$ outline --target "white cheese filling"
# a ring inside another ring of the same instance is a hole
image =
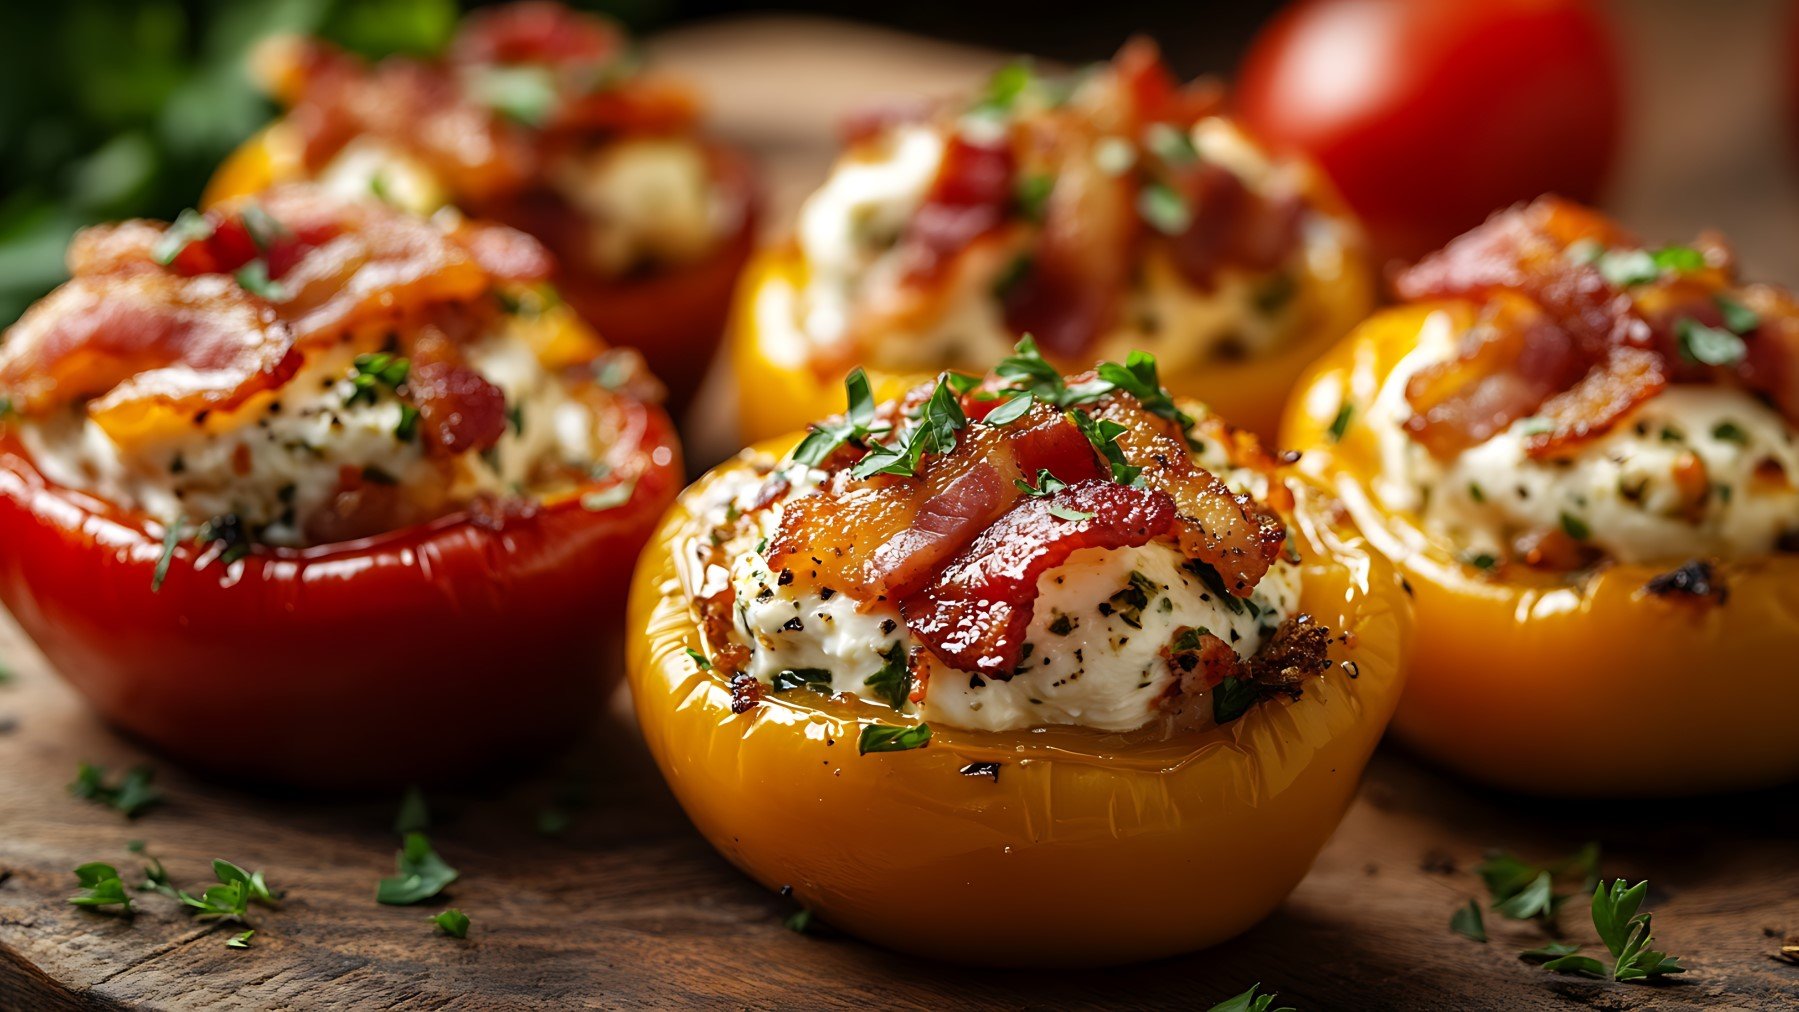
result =
[[[1562,529],[1624,563],[1671,564],[1702,556],[1737,559],[1767,554],[1799,527],[1799,435],[1780,415],[1742,390],[1720,386],[1677,385],[1648,401],[1603,437],[1580,444],[1570,456],[1532,460],[1524,450],[1533,422],[1526,418],[1448,461],[1439,461],[1406,434],[1402,426],[1411,413],[1404,394],[1406,383],[1419,369],[1452,355],[1459,337],[1446,313],[1428,317],[1418,346],[1397,365],[1379,392],[1368,419],[1380,439],[1382,470],[1373,490],[1387,509],[1421,517],[1425,530],[1478,563],[1509,558],[1518,537]]]
[[[309,519],[332,504],[346,468],[403,487],[442,484],[444,463],[427,456],[418,437],[401,438],[403,404],[391,389],[378,389],[373,400],[355,396],[353,352],[342,345],[308,358],[297,375],[270,397],[257,397],[232,413],[213,412],[205,421],[166,437],[122,447],[76,405],[70,412],[15,427],[37,467],[51,481],[166,522],[179,518],[189,525],[233,514],[263,543],[302,546]],[[466,348],[467,365],[501,390],[515,418],[490,453],[457,455],[445,491],[452,501],[465,501],[480,493],[508,494],[529,486],[534,472],[551,462],[585,468],[599,456],[592,411],[569,396],[561,380],[544,368],[522,336],[503,330]]]
[[[892,284],[903,265],[894,250],[896,241],[924,201],[938,173],[946,145],[938,127],[907,124],[850,151],[800,210],[796,236],[808,279],[779,319],[759,328],[775,361],[798,361],[845,352],[859,304]],[[1142,265],[1116,326],[1095,345],[1093,359],[1122,360],[1132,349],[1155,353],[1165,372],[1181,372],[1223,354],[1264,355],[1281,349],[1299,330],[1298,289],[1310,278],[1333,278],[1345,271],[1350,225],[1312,213],[1304,221],[1302,246],[1293,265],[1265,275],[1222,269],[1211,291],[1194,288],[1163,257],[1153,256]],[[994,245],[975,269],[962,272],[937,313],[912,331],[889,334],[864,353],[874,364],[892,370],[927,370],[948,366],[983,369],[1007,355],[1018,337],[1006,327],[996,288],[1019,251]],[[1300,164],[1270,161],[1232,122],[1216,116],[1196,123],[1190,138],[1199,157],[1226,166],[1254,190],[1271,194],[1301,191],[1308,185]],[[1095,161],[1133,147],[1121,137],[1116,145],[1095,145]]]
[[[1131,731],[1163,716],[1179,682],[1163,653],[1182,627],[1209,630],[1247,658],[1298,608],[1300,569],[1284,560],[1274,565],[1249,598],[1241,601],[1217,592],[1181,565],[1184,559],[1175,547],[1157,543],[1132,549],[1082,549],[1038,580],[1039,595],[1026,636],[1023,663],[1009,680],[978,677],[935,662],[921,702],[906,702],[901,711],[929,722],[992,731],[1072,724],[1107,731]],[[752,650],[747,671],[765,686],[806,684],[782,691],[842,693],[882,701],[868,681],[889,664],[902,662],[915,644],[895,602],[860,602],[843,593],[782,584],[755,546],[777,528],[782,504],[814,490],[823,475],[788,465],[793,488],[781,502],[757,515],[723,551],[732,561],[730,572],[682,572],[683,583],[694,597],[729,582],[737,598],[736,636]],[[739,481],[725,484],[701,514],[703,529],[721,520],[728,503],[747,498],[761,482],[746,471]]]

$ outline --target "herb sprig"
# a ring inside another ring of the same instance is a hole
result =
[[[1591,908],[1594,927],[1611,957],[1610,965],[1594,957],[1579,954],[1579,946],[1564,943],[1549,945],[1523,953],[1521,958],[1543,962],[1544,968],[1556,972],[1587,975],[1619,982],[1637,981],[1686,972],[1678,958],[1650,947],[1653,939],[1650,913],[1638,912],[1649,887],[1646,880],[1630,886],[1625,879],[1615,879],[1608,885],[1602,883],[1595,887]]]

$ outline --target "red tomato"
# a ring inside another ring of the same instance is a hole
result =
[[[230,777],[314,788],[363,789],[434,780],[522,760],[566,740],[595,721],[619,673],[618,635],[634,559],[683,481],[674,428],[659,407],[630,402],[647,467],[624,504],[592,512],[573,499],[541,507],[533,516],[492,520],[461,513],[368,539],[302,550],[258,548],[241,561],[224,566],[213,549],[178,545],[160,590],[151,588],[162,547],[130,514],[47,482],[12,435],[0,436],[0,600],[56,667],[112,724],[180,761]]]
[[[1364,220],[1380,255],[1414,258],[1478,223],[1495,210],[1548,192],[1592,203],[1607,179],[1618,144],[1622,104],[1619,62],[1606,22],[1595,3],[1584,0],[1307,0],[1289,6],[1254,40],[1239,80],[1238,105],[1247,125],[1270,143],[1304,150],[1317,161]]]

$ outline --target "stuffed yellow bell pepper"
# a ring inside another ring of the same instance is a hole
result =
[[[1591,211],[1549,198],[1501,214],[1397,278],[1404,305],[1373,317],[1320,363],[1295,395],[1284,432],[1289,445],[1305,452],[1300,468],[1334,488],[1369,538],[1400,566],[1415,594],[1419,624],[1414,677],[1394,724],[1416,749],[1471,776],[1512,789],[1550,794],[1649,796],[1765,786],[1799,777],[1799,684],[1793,659],[1799,648],[1799,308],[1783,289],[1739,282],[1729,248],[1712,236],[1687,246],[1649,247]]]
[[[442,58],[428,61],[397,57],[371,64],[318,40],[284,40],[260,53],[257,67],[268,88],[290,111],[228,158],[207,188],[207,203],[255,193],[279,182],[313,178],[343,195],[375,195],[407,210],[427,215],[447,205],[530,233],[555,253],[560,294],[611,343],[638,348],[680,408],[704,374],[725,329],[732,290],[753,245],[756,187],[747,158],[701,132],[697,100],[685,86],[643,71],[626,35],[610,20],[534,0],[471,12]]]
[[[745,275],[733,315],[731,343],[744,437],[754,440],[794,431],[838,408],[841,383],[851,366],[865,366],[878,392],[898,392],[946,367],[985,372],[1023,335],[1031,335],[1056,367],[1074,372],[1139,349],[1155,354],[1171,390],[1204,402],[1232,421],[1270,439],[1291,385],[1306,365],[1359,321],[1371,306],[1370,270],[1358,228],[1319,174],[1304,163],[1270,157],[1224,113],[1222,93],[1211,81],[1179,85],[1148,40],[1137,40],[1075,82],[1038,77],[1025,64],[1004,68],[974,99],[868,115],[848,124],[848,146],[831,175],[802,207],[791,242],[759,255]]]
[[[1027,343],[986,379],[951,373],[882,404],[859,371],[849,377],[850,409],[797,437],[766,443],[717,468],[681,497],[639,568],[629,616],[632,693],[648,745],[689,816],[723,854],[767,887],[785,891],[834,926],[894,949],[971,964],[1057,966],[1115,964],[1188,951],[1231,938],[1270,912],[1299,881],[1342,815],[1400,692],[1410,610],[1391,568],[1333,513],[1318,511],[1253,440],[1163,391],[1147,357],[1067,381]]]

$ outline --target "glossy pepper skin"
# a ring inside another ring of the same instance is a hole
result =
[[[611,345],[635,348],[667,389],[670,412],[679,417],[699,387],[727,328],[733,291],[755,247],[758,215],[754,197],[741,227],[704,258],[677,268],[623,279],[604,278],[561,269],[554,280],[561,297]],[[278,184],[308,177],[295,139],[279,122],[253,135],[223,161],[206,187],[203,203],[207,208],[227,199],[258,193]],[[723,181],[753,194],[756,186],[753,170],[745,159],[725,149],[714,151],[727,171]],[[502,222],[539,237],[546,230],[529,221]]]
[[[1306,569],[1301,608],[1350,639],[1332,644],[1336,663],[1298,699],[1268,698],[1231,725],[1162,742],[1072,728],[988,734],[935,725],[928,747],[904,752],[856,754],[859,723],[908,723],[881,705],[799,691],[769,692],[748,713],[733,715],[726,678],[698,666],[686,651],[704,643],[675,575],[675,541],[691,519],[689,508],[734,461],[722,465],[678,500],[639,564],[628,619],[628,672],[637,714],[650,750],[694,823],[724,856],[771,890],[791,886],[794,899],[837,928],[900,951],[961,963],[997,966],[1112,965],[1190,951],[1231,938],[1270,913],[1298,883],[1337,824],[1400,693],[1411,616],[1393,571],[1353,532],[1304,515],[1292,530]],[[994,777],[966,767],[983,761],[1000,763]]]
[[[805,283],[807,268],[793,246],[777,246],[759,253],[744,271],[733,311],[728,339],[738,401],[740,435],[747,443],[798,430],[842,408],[843,372],[823,372],[803,359],[803,345],[796,334],[775,334],[768,321],[785,318],[780,311]],[[1312,300],[1316,314],[1315,326],[1287,348],[1270,355],[1204,363],[1193,371],[1163,371],[1162,381],[1174,396],[1197,399],[1231,422],[1272,442],[1289,390],[1308,364],[1361,320],[1373,305],[1372,271],[1359,252],[1349,252],[1342,270],[1332,278],[1311,280],[1301,296]],[[921,374],[895,374],[867,367],[877,400],[897,396],[932,377]]]
[[[591,512],[574,497],[543,503],[532,516],[484,519],[465,512],[362,540],[300,550],[262,547],[227,565],[215,545],[177,544],[159,590],[152,585],[164,545],[136,516],[45,480],[15,436],[0,430],[0,600],[54,666],[111,723],[176,760],[229,778],[315,789],[376,789],[437,780],[539,755],[590,724],[617,680],[617,617],[624,607],[629,565],[680,486],[682,467],[673,428],[660,408],[633,401],[621,406],[647,463],[627,502]]]
[[[1451,550],[1425,541],[1413,518],[1384,511],[1368,489],[1380,466],[1375,434],[1351,423],[1337,442],[1328,433],[1346,397],[1360,412],[1397,362],[1414,347],[1426,319],[1435,310],[1457,314],[1458,326],[1473,320],[1471,304],[1449,303],[1396,308],[1376,315],[1319,362],[1296,393],[1284,427],[1285,445],[1304,452],[1299,468],[1335,489],[1369,539],[1399,567],[1414,592],[1417,620],[1413,673],[1394,723],[1396,733],[1418,751],[1470,777],[1511,790],[1562,796],[1663,796],[1773,785],[1799,777],[1799,685],[1793,658],[1799,654],[1799,557],[1775,556],[1717,566],[1729,594],[1724,604],[1659,597],[1644,590],[1650,579],[1676,567],[1610,564],[1574,579],[1528,573],[1500,580],[1458,561]]]

